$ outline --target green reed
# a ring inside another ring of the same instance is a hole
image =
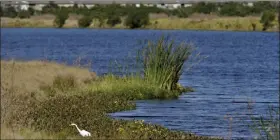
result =
[[[183,66],[184,64],[188,59],[191,53],[191,46],[183,43],[176,45],[173,40],[170,43],[167,38],[161,37],[160,39],[155,42],[149,41],[148,42],[147,46],[143,48],[142,53],[143,62],[144,70],[144,74],[145,80],[154,85],[159,86],[159,88],[161,88],[169,90],[173,90],[177,89],[177,84],[182,73]]]

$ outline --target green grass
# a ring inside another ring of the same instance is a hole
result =
[[[162,59],[157,61],[150,60],[141,62],[143,66],[149,62],[153,62],[146,67],[144,77],[139,74],[130,74],[123,76],[118,76],[110,74],[99,77],[81,68],[70,68],[59,66],[45,62],[38,62],[34,63],[22,62],[18,63],[14,61],[11,64],[6,62],[1,62],[1,71],[4,67],[2,75],[6,78],[2,82],[5,83],[1,89],[1,96],[3,101],[11,102],[13,106],[8,106],[4,103],[5,108],[1,106],[1,111],[5,109],[7,116],[0,116],[6,127],[12,131],[11,134],[15,136],[15,134],[25,138],[58,138],[62,139],[71,138],[81,138],[78,133],[75,127],[69,125],[74,122],[81,128],[91,132],[93,139],[176,139],[189,139],[198,140],[211,138],[178,131],[172,131],[159,125],[154,125],[136,121],[115,120],[108,116],[109,113],[127,110],[135,109],[135,105],[134,100],[151,99],[172,99],[176,98],[184,92],[191,91],[193,89],[180,86],[178,82],[183,63],[188,55],[188,49],[184,48],[173,51],[173,46],[160,44],[159,39],[159,48],[152,50],[158,45],[150,45],[145,49],[151,49],[152,51],[140,57],[146,58],[147,55],[151,58]],[[22,91],[24,84],[29,84],[28,89]],[[169,63],[161,62],[171,59]],[[57,69],[63,69],[63,74]],[[161,74],[152,73],[155,70]],[[165,71],[161,66],[170,70]],[[7,94],[2,97],[2,92]],[[151,65],[157,65],[151,69]],[[48,82],[42,82],[38,83],[40,80]],[[157,79],[152,77],[157,75]],[[20,95],[17,91],[21,91]],[[30,134],[34,131],[34,135]],[[16,138],[7,136],[9,138]],[[165,77],[167,75],[171,76]]]
[[[94,138],[100,138],[104,139],[115,138],[132,139],[130,138],[139,139],[169,139],[171,138],[176,139],[180,138],[187,139],[211,139],[208,137],[203,137],[192,134],[179,131],[172,131],[158,125],[154,125],[136,121],[114,120],[106,114],[119,111],[135,109],[135,103],[131,101],[132,97],[135,99],[144,98],[136,93],[143,95],[148,94],[147,98],[158,98],[156,97],[148,97],[154,92],[152,88],[147,90],[144,88],[148,84],[138,83],[143,79],[135,79],[131,77],[122,78],[111,75],[97,78],[88,83],[88,88],[83,89],[76,87],[75,91],[79,94],[69,94],[74,87],[70,84],[66,84],[69,86],[57,86],[61,82],[56,82],[58,78],[61,81],[68,83],[72,83],[74,77],[69,75],[69,78],[59,76],[54,79],[53,83],[48,86],[64,93],[65,94],[57,94],[54,96],[50,97],[46,100],[39,102],[27,96],[25,100],[19,100],[24,98],[23,97],[17,98],[21,105],[9,120],[8,123],[10,126],[30,128],[37,132],[47,132],[43,135],[50,135],[55,138],[80,138],[75,128],[69,125],[72,123],[76,123],[80,127],[91,132]],[[43,92],[49,92],[48,90]]]
[[[257,138],[258,139],[276,140],[279,140],[280,137],[279,132],[280,131],[279,128],[280,123],[279,118],[279,107],[269,107],[268,111],[267,109],[267,114],[262,115],[258,117],[251,116],[252,123],[250,126],[253,131],[258,135]]]
[[[143,56],[142,56],[144,68],[144,76],[145,80],[149,81],[149,83],[158,87],[161,89],[171,90],[175,90],[179,88],[177,88],[177,84],[182,73],[182,69],[184,64],[188,59],[191,53],[191,47],[192,46],[183,44],[177,45],[174,44],[174,41],[168,42],[168,40],[163,37],[156,42],[153,42],[149,41],[147,47],[144,47],[143,52]]]
[[[173,90],[173,91],[160,88],[158,86],[154,85],[149,82],[138,76],[133,76],[119,77],[112,75],[106,75],[108,76],[101,77],[97,80],[92,82],[89,86],[88,90],[92,91],[90,92],[95,92],[108,94],[112,93],[113,94],[121,95],[125,97],[130,100],[153,99],[172,99],[176,98],[183,93],[179,90]],[[193,90],[190,88],[183,88],[181,89],[186,91],[184,92],[191,91]]]

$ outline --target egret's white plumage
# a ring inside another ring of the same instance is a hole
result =
[[[76,127],[79,132],[81,136],[86,137],[91,136],[91,133],[85,130],[80,130],[76,124],[72,123],[71,125],[77,126]]]

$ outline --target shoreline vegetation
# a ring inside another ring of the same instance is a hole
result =
[[[222,3],[204,2],[193,3],[191,6],[187,7],[182,6],[174,9],[160,8],[155,5],[153,6],[146,6],[141,4],[137,7],[131,3],[124,6],[115,3],[106,5],[101,5],[97,4],[92,7],[87,7],[86,5],[80,6],[78,4],[68,5],[67,7],[50,2],[39,10],[31,7],[25,10],[14,7],[10,5],[1,7],[0,11],[1,19],[1,27],[14,28],[22,27],[37,28],[87,28],[110,29],[150,29],[187,30],[215,30],[238,31],[279,31],[279,10],[278,12],[279,2],[260,1],[258,2],[253,2],[250,7],[247,2],[226,2]]]
[[[81,128],[91,132],[93,139],[182,139],[202,140],[221,139],[216,137],[198,136],[194,134],[181,131],[176,131],[170,130],[161,126],[143,122],[142,120],[133,121],[119,120],[113,119],[107,114],[114,112],[135,109],[135,100],[152,99],[173,99],[184,93],[193,91],[188,87],[182,87],[178,82],[182,69],[183,64],[188,58],[191,53],[191,46],[182,44],[178,45],[166,42],[162,38],[155,42],[149,42],[142,52],[139,56],[139,64],[142,64],[144,68],[144,77],[137,74],[129,74],[122,76],[114,75],[110,73],[102,76],[97,76],[95,73],[88,70],[91,65],[83,66],[73,62],[74,66],[69,66],[47,61],[35,61],[1,60],[1,139],[6,139],[10,138],[15,139],[33,138],[38,139],[45,138],[52,139],[81,138],[75,128],[69,125],[74,122]]]
[[[216,16],[212,18],[187,18],[167,17],[150,19],[150,24],[144,27],[139,28],[142,29],[166,30],[203,30],[226,31],[263,31],[263,27],[260,21],[260,17],[253,16],[245,17],[218,17]],[[53,20],[56,18],[52,15],[43,15],[41,16],[35,16],[28,19],[13,18],[1,17],[1,28],[57,28],[53,24]],[[86,28],[93,29],[131,29],[124,25],[124,20],[122,20],[122,23],[117,24],[113,27],[106,24],[101,27],[99,26],[100,22],[97,20],[93,20],[91,24]],[[72,28],[80,28],[78,24],[78,19],[79,19],[77,15],[70,15],[70,19],[67,19],[63,27],[67,29]],[[278,20],[275,20],[271,23],[275,26],[266,30],[268,32],[275,32],[279,31],[279,27]],[[198,14],[195,16],[207,16],[202,14]]]

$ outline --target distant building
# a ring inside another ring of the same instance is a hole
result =
[[[41,11],[42,9],[45,5],[46,4],[35,4],[31,7],[35,10]]]
[[[254,3],[250,2],[246,4],[248,5],[246,6],[253,7],[254,5]]]
[[[26,1],[21,1],[21,4],[19,6],[21,7],[18,9],[23,10],[28,10],[29,6],[29,3]]]

